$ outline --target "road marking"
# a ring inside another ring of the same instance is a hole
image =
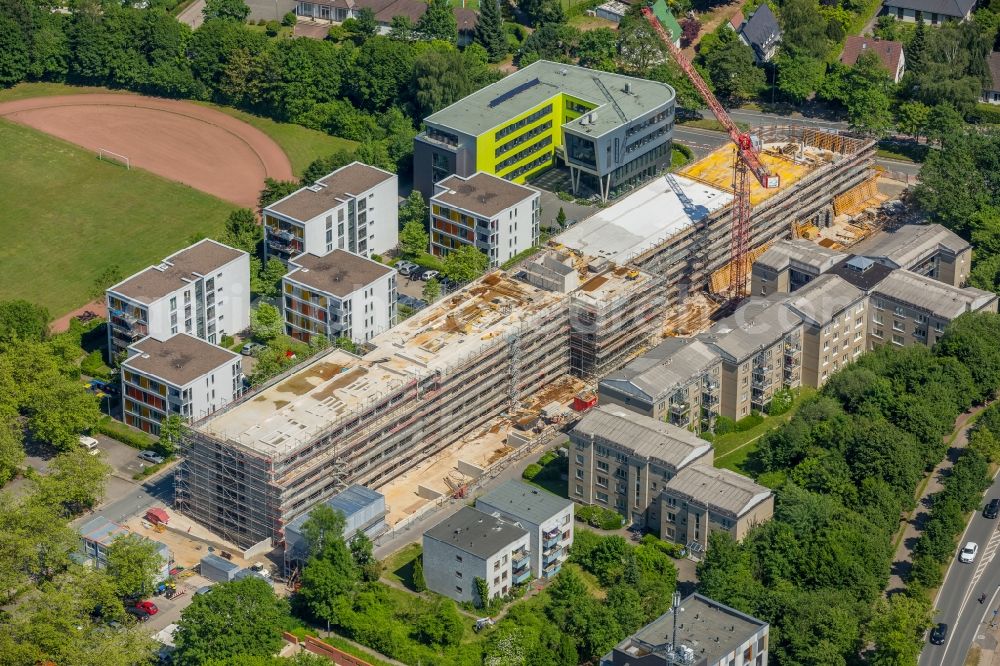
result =
[[[986,545],[982,554],[971,582],[970,586],[973,587],[978,583],[986,569],[995,557],[998,547],[1000,547],[1000,532],[994,531]]]
[[[957,632],[957,627],[965,607],[973,593],[976,584],[981,577],[983,571],[980,567],[986,560],[986,555],[985,553],[967,589],[961,605],[955,619],[953,630],[949,632],[949,636],[944,646],[944,650],[942,656],[941,665],[946,666],[944,658],[948,653],[948,649],[952,640]],[[980,625],[985,618],[986,613],[993,607],[998,594],[1000,594],[1000,585],[998,585],[984,610]],[[991,561],[997,547],[994,543],[1000,535],[1000,532],[994,530],[987,545],[993,544],[993,552],[990,556]],[[973,523],[970,519],[969,526]]]

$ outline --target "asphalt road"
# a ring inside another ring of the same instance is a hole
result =
[[[966,655],[975,640],[989,630],[988,624],[992,621],[994,609],[1000,611],[1000,559],[995,557],[1000,546],[1000,520],[983,518],[981,510],[973,516],[959,543],[958,550],[968,541],[976,542],[980,547],[975,563],[963,564],[958,561],[957,554],[949,568],[935,604],[938,610],[933,622],[945,622],[950,628],[944,645],[926,644],[919,660],[920,666],[951,666],[964,663]],[[985,496],[985,501],[1000,496],[1000,478],[996,478]],[[977,598],[984,593],[988,596],[986,602],[980,605]]]
[[[121,522],[130,517],[140,514],[157,502],[164,502],[171,506],[173,499],[173,472],[172,468],[152,477],[141,484],[134,484],[131,489],[119,496],[99,506],[93,513],[84,516],[79,520],[86,520],[97,514],[115,522]]]
[[[754,127],[766,125],[804,125],[829,129],[844,129],[848,127],[846,122],[804,117],[797,114],[789,116],[737,109],[728,111],[730,115],[736,122],[747,123]],[[674,130],[674,137],[676,141],[693,149],[698,158],[728,143],[728,136],[722,132],[676,124]],[[908,162],[878,158],[874,161],[888,170],[914,176],[919,173],[920,165]],[[714,118],[709,111],[704,110],[700,112],[704,118]]]

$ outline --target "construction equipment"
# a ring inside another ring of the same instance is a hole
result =
[[[667,10],[664,0],[657,0],[654,5],[641,8],[643,15],[666,46],[679,66],[698,91],[717,119],[725,128],[736,147],[735,153],[733,186],[734,202],[731,238],[729,297],[737,301],[746,295],[748,268],[746,258],[749,242],[751,209],[750,196],[750,174],[766,189],[779,188],[780,180],[760,159],[759,149],[751,135],[740,130],[716,98],[692,64],[675,44],[672,37],[667,32],[658,15],[666,16]]]

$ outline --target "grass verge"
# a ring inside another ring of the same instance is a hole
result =
[[[717,119],[701,118],[678,120],[676,124],[690,128],[696,128],[714,131],[725,132],[725,128]],[[751,126],[747,123],[737,122],[735,123],[742,131],[748,131]]]
[[[415,591],[413,580],[413,569],[415,561],[422,555],[422,546],[418,543],[411,543],[384,560],[383,577],[401,584],[410,590]]]
[[[98,161],[91,152],[32,129],[0,119],[0,145],[4,145],[4,168],[0,170],[0,198],[5,204],[5,241],[0,251],[0,299],[22,298],[44,306],[56,317],[90,301],[95,280],[108,267],[116,264],[125,276],[157,262],[186,245],[189,238],[199,235],[211,237],[220,232],[233,205],[209,195],[139,169],[126,170],[108,162]]]

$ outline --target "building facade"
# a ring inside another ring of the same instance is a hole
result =
[[[427,129],[416,137],[414,147],[415,186],[428,198],[434,195],[434,184],[453,174],[465,177],[481,171],[518,183],[556,164],[557,158],[570,170],[574,193],[584,185],[606,200],[614,190],[648,179],[670,164],[675,98],[674,90],[665,84],[544,60],[535,62],[424,119]]]
[[[972,261],[972,248],[970,243],[939,224],[915,225],[905,225],[890,233],[877,234],[852,247],[853,254],[870,259],[891,269],[905,269],[955,287],[964,287],[967,283]],[[846,257],[841,253],[841,259]]]
[[[398,245],[398,180],[395,174],[358,162],[354,162],[329,174],[264,208],[263,213],[265,261],[275,257],[287,263],[293,257],[306,252],[320,257],[338,248],[367,257],[393,249]]]
[[[890,0],[883,4],[882,14],[891,16],[901,21],[912,23],[917,21],[918,16],[931,26],[937,26],[946,21],[955,21],[962,22],[968,20],[976,3],[975,0]]]
[[[435,183],[435,194],[430,200],[430,254],[442,257],[463,246],[474,246],[490,258],[490,267],[496,267],[538,243],[539,235],[540,193],[537,189],[513,183],[483,172],[467,177],[453,175]]]
[[[987,63],[989,71],[989,85],[983,89],[981,101],[992,104],[1000,105],[1000,52],[994,51],[988,56]]]
[[[242,396],[244,383],[241,355],[183,333],[179,333],[163,341],[148,337],[128,347],[128,357],[121,363],[121,384],[124,418],[127,424],[155,435],[159,434],[160,423],[170,415],[179,415],[186,421],[203,418],[224,406],[235,403]]]
[[[377,262],[341,249],[336,249],[322,257],[309,253],[296,256],[289,262],[290,272],[282,278],[283,308],[286,334],[307,343],[318,334],[330,339],[346,338],[358,343],[367,342],[379,333],[396,324],[396,270]]]
[[[145,537],[134,533],[128,529],[101,516],[95,516],[84,523],[77,528],[80,538],[79,551],[90,563],[95,569],[103,569],[107,567],[108,559],[108,550],[115,540],[122,538],[136,538],[145,541],[152,541],[160,558],[161,562],[157,575],[157,582],[168,579],[173,562],[173,556],[168,546],[160,542],[149,540]]]
[[[632,525],[655,529],[660,527],[659,497],[666,483],[682,469],[696,463],[711,465],[714,456],[711,444],[688,431],[620,408],[599,405],[587,413],[570,432],[569,495],[574,501],[602,506],[617,511]]]
[[[146,269],[109,288],[106,292],[108,315],[108,347],[112,360],[134,343],[147,336],[162,340],[179,333],[184,333],[216,344],[225,335],[244,331],[249,325],[250,285],[249,255],[212,240],[205,239],[164,259],[160,264]]]
[[[574,505],[572,501],[519,481],[513,480],[476,499],[475,509],[514,523],[527,531],[530,537],[529,546],[532,576],[538,578],[549,578],[557,574],[566,560],[573,542],[574,526]]]
[[[468,507],[463,507],[453,515],[424,532],[422,561],[424,577],[428,589],[461,602],[483,603],[476,586],[476,578],[485,581],[488,600],[507,595],[515,584],[526,582],[531,576],[530,537],[527,531],[514,524]]]

